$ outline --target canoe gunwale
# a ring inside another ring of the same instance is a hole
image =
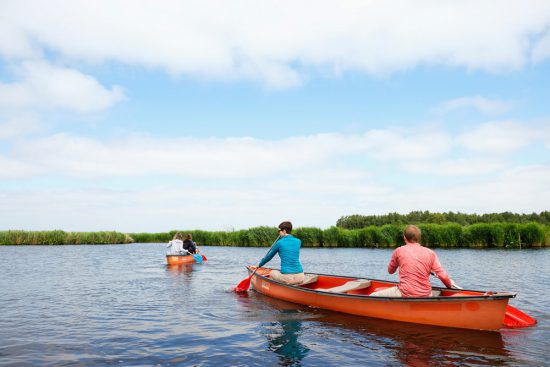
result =
[[[456,297],[446,296],[414,297],[383,297],[358,294],[338,293],[318,290],[300,286],[301,285],[292,285],[277,281],[255,272],[254,276],[270,283],[308,293],[316,294],[320,294],[324,296],[374,300],[398,302],[456,302],[482,300],[494,300],[515,298],[518,293],[508,292],[489,292],[491,293],[483,291],[466,289],[461,289],[460,291],[478,292],[483,294],[477,295],[469,295]],[[344,276],[328,274],[314,273],[304,273],[306,274],[331,277],[354,280],[357,279],[367,279],[363,277]],[[367,278],[370,280],[394,285],[398,285],[398,282]],[[442,291],[447,290],[456,290],[443,287],[432,286],[432,289]],[[248,272],[252,273],[251,269],[247,267]]]

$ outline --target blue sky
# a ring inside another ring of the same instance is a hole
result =
[[[22,1],[0,3],[0,229],[159,231],[175,229],[232,230],[292,220],[296,226],[330,227],[341,215],[400,213],[418,210],[482,213],[508,211],[524,213],[550,210],[550,4],[545,1],[429,1],[413,4],[406,1],[383,2],[287,1],[246,2],[180,1],[168,2],[134,1],[130,8],[124,1],[57,1],[42,3]]]

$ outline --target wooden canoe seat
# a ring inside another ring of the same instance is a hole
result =
[[[361,289],[369,287],[371,285],[371,281],[366,279],[359,279],[355,280],[349,281],[342,285],[335,287],[323,289],[324,288],[316,288],[315,290],[319,291],[335,293],[345,293],[349,291]]]
[[[317,281],[318,279],[318,275],[314,274],[305,274],[304,281],[297,286],[301,286],[313,283]]]

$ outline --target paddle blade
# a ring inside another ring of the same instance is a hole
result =
[[[205,255],[201,254],[203,260],[206,261],[207,261],[207,259]]]
[[[512,306],[508,305],[506,309],[505,317],[503,321],[504,326],[508,328],[520,328],[532,326],[537,323],[536,319],[535,319],[523,312],[516,308]]]
[[[193,256],[196,262],[198,263],[202,263],[203,259],[201,255],[193,254]]]
[[[248,291],[248,289],[249,289],[252,276],[249,277],[241,281],[233,290],[234,292],[239,293]]]

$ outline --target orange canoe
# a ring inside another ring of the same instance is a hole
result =
[[[196,262],[196,260],[192,254],[188,254],[190,255],[166,255],[167,263],[169,265],[178,265],[191,264]],[[203,259],[205,258],[203,255]]]
[[[470,290],[433,287],[433,297],[415,298],[402,298],[378,297],[370,296],[371,292],[394,286],[398,283],[388,281],[342,276],[306,273],[306,280],[301,285],[289,285],[269,279],[270,268],[260,268],[251,279],[251,283],[256,291],[271,297],[309,306],[362,316],[414,323],[460,328],[486,330],[497,330],[503,327],[509,299],[515,297],[517,293],[503,292],[487,292]],[[248,267],[249,276],[253,272],[253,268]]]

